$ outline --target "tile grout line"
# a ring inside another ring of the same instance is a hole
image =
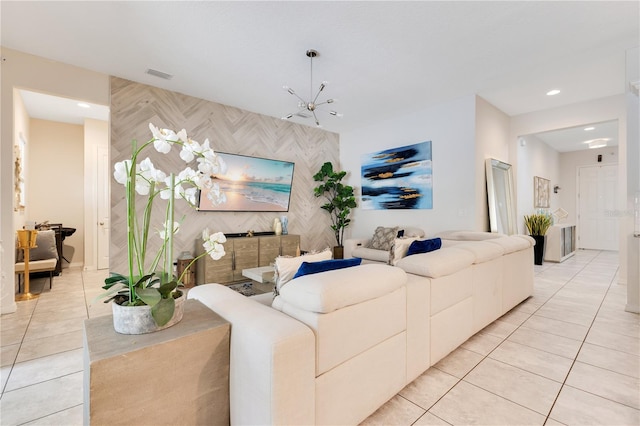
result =
[[[597,310],[592,320],[576,354],[575,358],[572,363],[567,373],[559,391],[550,408],[547,416],[547,420],[545,420],[544,426],[550,417],[550,415],[557,402],[560,395],[565,386],[573,387],[566,384],[566,382],[577,360],[595,321],[607,295],[609,292],[614,279],[618,272],[619,266],[616,268],[616,272],[611,279],[606,291],[601,300]],[[591,260],[593,261],[602,254],[602,250]]]
[[[495,348],[490,351],[485,355],[479,354],[484,357],[477,363],[466,373],[443,395],[439,398],[428,408],[426,412],[427,412],[439,402],[443,398],[456,386],[461,382],[481,363],[486,359],[501,345],[523,325],[526,320],[521,324],[519,325],[511,332],[505,337],[501,339],[503,339]],[[522,405],[516,402],[481,387],[469,382],[465,381],[465,383],[469,384],[477,388],[492,394],[498,397],[506,400],[521,407],[545,417],[544,425],[548,421],[551,411],[562,389],[564,382],[562,383],[557,395],[547,415],[538,412],[528,407]],[[586,263],[569,278],[565,281],[563,285],[556,290],[553,294],[549,296],[541,306],[528,315],[527,320],[530,318],[550,300],[561,290],[567,285],[580,273],[596,258],[600,255],[601,252],[597,252],[599,253],[591,259]],[[506,363],[505,364],[523,371],[529,371],[524,370],[519,367]],[[451,375],[451,374],[439,369],[434,365],[433,367],[444,373]],[[574,359],[573,358],[572,366],[580,351],[578,350]],[[529,372],[530,373],[547,379],[552,380],[546,377],[542,376],[538,374]],[[417,404],[412,401],[409,401],[423,409],[426,409],[418,404]],[[557,383],[561,383],[560,382],[553,380],[553,381]],[[494,321],[494,322],[499,320],[499,318]],[[593,320],[595,322],[595,315]],[[495,337],[500,337],[498,336],[492,335]],[[586,340],[586,334],[584,338]],[[527,346],[526,344],[522,346]],[[470,351],[476,353],[478,352]],[[565,359],[570,359],[569,357]],[[571,369],[570,366],[569,373]],[[530,298],[524,299],[526,300]],[[566,376],[565,379],[566,382]]]
[[[35,300],[34,306],[29,315],[29,320],[26,327],[25,326],[24,332],[20,341],[18,349],[16,355],[11,364],[11,368],[9,370],[6,381],[2,387],[2,391],[0,392],[0,396],[3,398],[6,392],[5,390],[8,384],[14,369],[16,362],[25,339],[27,333],[31,324],[37,305],[39,301],[39,296]]]

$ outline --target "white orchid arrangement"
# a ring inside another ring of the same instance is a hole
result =
[[[194,259],[179,277],[173,277],[173,236],[180,230],[180,223],[174,219],[174,201],[180,198],[193,207],[197,207],[197,195],[199,190],[207,190],[207,196],[212,203],[219,204],[226,202],[226,196],[212,179],[212,175],[226,172],[226,164],[211,148],[208,138],[201,144],[188,137],[184,129],[177,133],[167,129],[159,129],[150,123],[152,138],[138,147],[136,141],[132,142],[132,158],[114,164],[114,179],[125,187],[127,211],[127,224],[128,276],[113,274],[105,280],[106,302],[113,300],[117,303],[131,305],[149,305],[154,318],[159,327],[165,324],[172,318],[175,307],[175,300],[181,293],[175,290],[190,267],[201,257],[208,255],[216,261],[225,255],[223,243],[227,240],[222,232],[211,233],[207,227],[202,233],[204,253]],[[151,145],[160,153],[168,154],[175,145],[181,147],[180,158],[186,163],[197,162],[197,171],[188,166],[178,174],[168,174],[156,168],[148,157],[138,163],[138,158],[142,151]],[[163,229],[157,230],[157,235],[163,241],[161,246],[148,266],[146,259],[153,203],[158,196],[167,202]],[[136,204],[136,193],[148,197],[139,219]]]

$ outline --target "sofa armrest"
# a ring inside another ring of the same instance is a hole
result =
[[[315,335],[306,325],[272,308],[252,300],[222,285],[208,284],[194,287],[188,291],[188,299],[197,299],[231,323],[230,362],[230,412],[232,424],[315,424]]]
[[[353,258],[353,250],[359,247],[366,247],[370,240],[370,238],[363,238],[359,239],[346,239],[343,244],[344,244],[344,258]]]

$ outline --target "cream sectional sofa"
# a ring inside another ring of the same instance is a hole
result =
[[[530,295],[533,284],[533,242],[527,237],[469,233],[447,233],[440,250],[396,259],[396,267],[381,262],[299,277],[286,284],[270,305],[270,295],[247,298],[221,285],[213,284],[194,287],[187,296],[199,300],[232,323],[231,341],[230,392],[232,424],[358,424],[422,373],[474,334]]]

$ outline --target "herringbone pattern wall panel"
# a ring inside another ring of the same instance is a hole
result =
[[[159,127],[177,130],[184,128],[190,137],[200,142],[208,138],[214,150],[224,152],[290,161],[295,163],[290,209],[286,215],[289,221],[289,233],[301,235],[301,248],[305,250],[318,249],[335,245],[335,239],[329,225],[328,213],[320,209],[321,201],[313,196],[313,176],[326,160],[338,166],[339,156],[339,135],[258,114],[118,78],[111,77],[111,165],[130,157],[132,140],[141,145],[152,137],[147,126],[150,122]],[[196,212],[183,201],[176,200],[176,220],[183,218],[181,229],[175,238],[174,258],[184,251],[194,253],[195,242],[204,228],[230,233],[253,231],[270,231],[274,217],[280,217],[282,213],[234,212]],[[126,273],[126,209],[123,186],[111,179],[111,228],[110,271]],[[176,148],[167,155],[159,154],[151,147],[144,151],[140,159],[150,157],[156,167],[166,172],[183,170],[184,165]],[[154,228],[162,228],[162,213],[167,202],[159,199],[154,205],[155,217]],[[160,239],[151,237],[148,251],[153,254],[159,247]],[[146,203],[146,197],[138,197],[137,203]]]

